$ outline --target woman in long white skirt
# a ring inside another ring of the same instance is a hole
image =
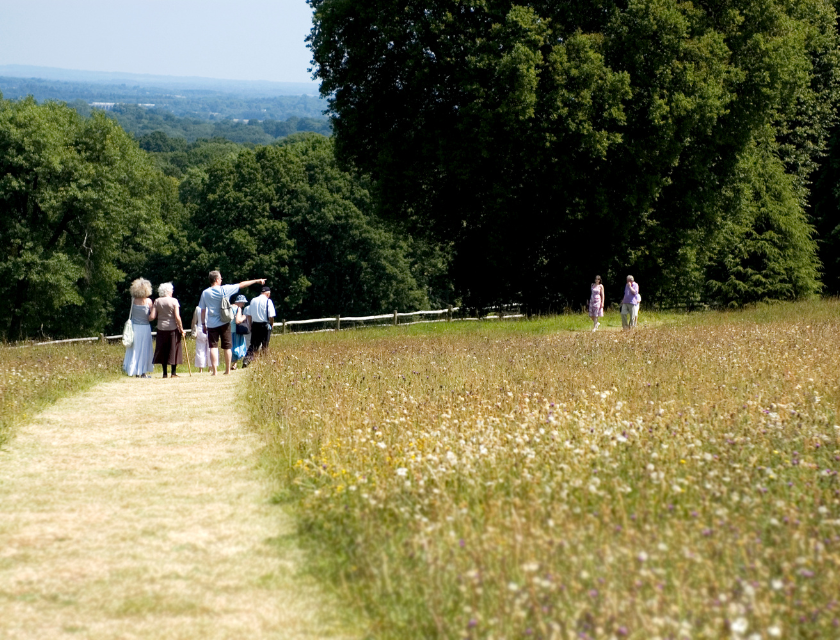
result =
[[[136,377],[149,378],[153,370],[153,346],[150,322],[155,319],[156,313],[150,297],[152,292],[151,282],[144,279],[136,279],[130,287],[130,293],[132,297],[132,304],[130,317],[134,334],[134,340],[131,346],[127,348],[123,365],[123,369],[127,375]]]
[[[205,368],[210,368],[210,354],[207,334],[203,331],[200,316],[201,312],[200,307],[196,307],[193,315],[192,328],[192,334],[195,338],[196,342],[195,347],[195,366],[199,373]]]

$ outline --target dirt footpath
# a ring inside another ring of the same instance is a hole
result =
[[[113,638],[196,639],[327,638],[350,637],[336,613],[336,607],[300,569],[302,558],[294,543],[293,524],[280,507],[269,505],[267,484],[256,466],[258,439],[247,430],[235,391],[239,373],[211,378],[206,374],[172,380],[121,379],[56,404],[19,432],[0,454],[0,639]]]

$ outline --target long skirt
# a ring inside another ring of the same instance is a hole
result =
[[[246,340],[246,336],[244,335],[237,334],[234,328],[232,338],[233,345],[232,354],[232,361],[236,361],[245,357],[248,347]]]
[[[183,364],[182,336],[179,330],[158,330],[153,362],[154,364],[169,365],[178,365]]]
[[[194,366],[197,368],[210,368],[210,359],[209,346],[207,334],[203,332],[200,326],[196,328],[195,339],[195,357]]]
[[[151,328],[148,324],[137,324],[133,323],[134,335],[134,341],[131,347],[127,347],[123,365],[123,369],[127,375],[134,376],[153,372],[153,356]]]

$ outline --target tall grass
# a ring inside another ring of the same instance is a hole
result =
[[[747,312],[660,316],[656,327],[632,333],[569,331],[564,317],[517,324],[479,323],[275,339],[271,357],[255,363],[248,380],[253,423],[265,432],[270,459],[285,497],[294,504],[317,570],[369,613],[376,637],[411,638],[836,638],[840,613],[840,460],[839,391],[840,305],[835,301],[759,308]]]
[[[33,414],[48,404],[62,397],[85,389],[100,381],[118,375],[124,351],[122,347],[94,344],[71,344],[20,348],[0,347],[0,447],[7,441],[16,425],[31,418]]]

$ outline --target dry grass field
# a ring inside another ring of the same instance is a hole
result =
[[[38,410],[60,398],[85,389],[100,381],[119,375],[124,351],[122,346],[96,344],[74,344],[16,348],[0,345],[0,447],[9,438],[12,428],[30,419]]]
[[[247,380],[253,424],[266,434],[266,458],[278,479],[278,498],[294,504],[315,571],[336,584],[373,620],[373,636],[387,638],[835,638],[840,637],[840,444],[839,391],[840,307],[837,300],[762,307],[751,311],[642,318],[649,326],[633,333],[570,331],[587,325],[579,318],[559,318],[507,324],[471,323],[274,338],[272,355],[253,366]]]
[[[300,571],[305,559],[298,548],[292,517],[270,502],[271,490],[258,468],[260,440],[248,427],[238,398],[242,375],[212,377],[206,373],[172,379],[140,380],[124,376],[59,401],[18,427],[0,454],[0,637],[4,640],[49,640],[67,638],[91,640],[202,640],[356,638],[356,626],[314,580]]]

